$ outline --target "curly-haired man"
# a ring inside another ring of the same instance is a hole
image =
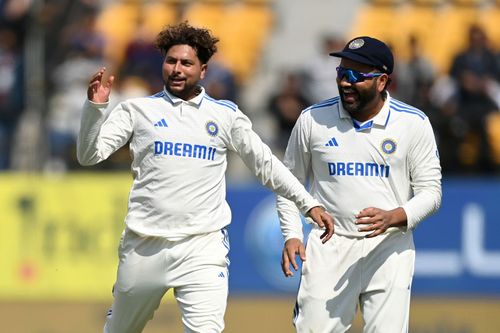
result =
[[[185,332],[221,332],[225,326],[223,319],[227,301],[228,283],[229,247],[227,227],[231,219],[230,209],[225,199],[225,175],[228,150],[236,152],[261,183],[294,202],[304,214],[308,214],[319,226],[325,228],[321,238],[325,242],[333,235],[333,220],[272,153],[251,128],[251,122],[233,102],[212,99],[198,83],[205,75],[210,57],[215,53],[217,40],[208,30],[193,27],[185,22],[175,26],[169,26],[158,35],[157,46],[165,55],[162,70],[165,89],[152,96],[130,99],[121,103],[108,113],[106,109],[114,77],[103,80],[105,69],[99,70],[91,79],[84,108],[77,148],[78,161],[83,165],[92,165],[103,161],[128,141],[132,157],[133,184],[130,192],[126,225],[119,247],[119,266],[113,294],[115,298],[104,329],[104,333],[132,333],[141,332],[158,307],[165,292],[172,288],[181,312]]]

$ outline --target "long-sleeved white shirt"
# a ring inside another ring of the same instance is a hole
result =
[[[441,170],[438,153],[433,131],[429,120],[423,112],[388,96],[381,111],[372,119],[361,124],[352,119],[348,112],[343,109],[339,96],[311,106],[303,111],[292,132],[286,152],[284,163],[301,182],[310,186],[310,193],[324,205],[335,221],[335,233],[350,237],[364,237],[368,232],[359,232],[355,217],[363,208],[374,207],[387,210],[403,207],[407,216],[407,228],[412,231],[419,222],[439,208],[441,201]],[[277,204],[282,232],[286,240],[293,238],[303,239],[302,227],[297,210],[287,199],[278,197]],[[390,228],[387,232],[395,232],[398,228]]]
[[[125,221],[128,228],[141,235],[161,236],[171,240],[178,240],[191,235],[217,231],[231,222],[231,212],[225,198],[226,194],[225,176],[228,150],[235,151],[262,183],[279,194],[295,202],[303,214],[319,204],[261,140],[251,127],[251,122],[232,102],[211,99],[202,88],[201,93],[187,102],[170,94],[165,90],[152,96],[126,100],[107,113],[107,104],[96,104],[87,100],[84,106],[77,146],[77,158],[82,165],[92,165],[101,162],[129,141],[132,161],[133,182],[129,197],[128,210]]]

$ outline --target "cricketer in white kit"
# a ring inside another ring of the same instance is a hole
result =
[[[332,236],[333,221],[291,173],[272,153],[252,129],[250,120],[231,102],[212,99],[197,82],[204,77],[207,61],[215,50],[215,40],[207,30],[192,27],[185,23],[167,28],[160,33],[157,44],[166,53],[163,68],[165,90],[151,96],[126,100],[111,110],[107,110],[109,95],[114,78],[103,81],[104,69],[96,73],[89,84],[88,98],[85,103],[77,149],[78,160],[84,165],[92,165],[103,161],[125,144],[129,144],[132,161],[133,184],[130,193],[124,231],[119,245],[119,263],[117,277],[113,290],[114,301],[104,329],[104,333],[132,333],[141,332],[158,307],[165,292],[172,288],[181,312],[185,332],[222,332],[228,289],[229,242],[226,227],[231,223],[231,212],[225,198],[226,190],[225,176],[228,150],[236,152],[261,183],[296,203],[302,214],[309,214],[318,223],[326,226],[324,242]]]
[[[310,193],[322,203],[335,219],[335,234],[320,252],[318,230],[313,228],[308,238],[304,255],[302,242],[303,235],[298,211],[291,202],[279,196],[277,203],[282,230],[285,240],[283,271],[288,276],[293,274],[289,266],[297,267],[294,257],[299,254],[303,260],[301,281],[294,313],[294,323],[298,332],[332,333],[348,331],[359,305],[364,321],[364,332],[399,333],[408,331],[410,295],[415,255],[412,233],[418,223],[438,209],[441,199],[441,171],[437,148],[432,128],[428,118],[422,111],[392,98],[385,90],[388,76],[392,71],[393,59],[389,49],[380,41],[367,37],[360,37],[348,43],[343,52],[331,54],[343,58],[338,70],[339,96],[314,105],[303,111],[292,132],[286,152],[284,162],[301,182],[310,186]]]

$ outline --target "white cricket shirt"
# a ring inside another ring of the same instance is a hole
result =
[[[407,215],[408,229],[412,230],[423,219],[438,209],[441,201],[441,168],[436,144],[429,118],[421,111],[388,96],[383,107],[379,113],[369,121],[361,124],[353,119],[343,107],[339,96],[314,105],[304,110],[298,120],[292,132],[286,152],[284,163],[301,182],[310,184],[310,193],[324,205],[335,221],[335,233],[345,236],[364,237],[368,232],[357,232],[359,226],[355,225],[355,215],[365,208],[372,207],[388,210],[402,207]],[[278,197],[278,211],[283,234],[286,240],[290,238],[303,238],[300,220],[297,210],[286,199]],[[390,228],[388,233],[399,229]]]
[[[133,185],[130,192],[126,225],[137,234],[165,237],[170,240],[178,240],[191,235],[217,231],[231,222],[231,211],[225,199],[226,193],[225,174],[227,163],[226,157],[228,150],[235,151],[262,183],[277,193],[294,201],[303,213],[319,204],[281,162],[277,159],[252,129],[250,121],[233,102],[211,99],[202,88],[201,93],[187,102],[170,94],[165,90],[152,96],[127,100],[119,104],[110,113],[106,112],[107,104],[96,104],[89,101],[85,103],[77,145],[77,158],[82,165],[92,165],[103,161],[129,141],[132,160]]]

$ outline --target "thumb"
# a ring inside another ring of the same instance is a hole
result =
[[[324,227],[324,223],[322,219],[321,209],[318,207],[313,207],[308,213],[309,217],[321,228],[323,228]]]

